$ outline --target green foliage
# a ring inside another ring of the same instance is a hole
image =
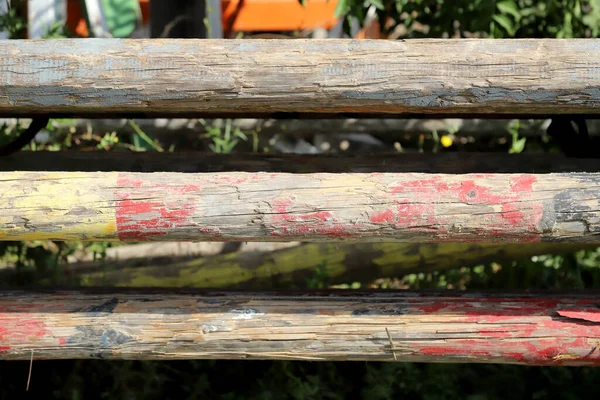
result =
[[[479,0],[455,0],[451,1],[435,0],[340,0],[337,5],[336,15],[363,21],[369,8],[374,8],[385,33],[389,33],[402,24],[408,31],[398,37],[478,37],[501,38],[507,37],[524,38],[539,38],[544,37],[555,38],[594,37],[598,36],[600,24],[600,0],[503,0],[499,1]],[[392,22],[386,23],[389,18]]]
[[[48,29],[46,33],[43,37],[43,39],[50,39],[69,38],[73,38],[74,36],[72,32],[61,22],[54,22]]]
[[[240,141],[247,141],[248,139],[247,135],[238,127],[232,128],[232,119],[225,119],[225,127],[221,127],[216,124],[212,125],[207,124],[204,119],[200,119],[199,121],[205,129],[207,133],[203,137],[209,138],[213,142],[209,146],[212,151],[216,153],[231,153]],[[255,139],[254,142],[253,151],[256,152],[258,143],[257,132],[251,132]]]
[[[328,278],[327,263],[325,260],[320,264],[316,266],[313,276],[307,280],[306,285],[307,288],[317,288],[319,289],[328,287],[327,282]]]
[[[507,128],[507,129],[511,136],[512,140],[511,147],[508,153],[515,154],[521,153],[525,149],[526,139],[525,137],[519,139],[519,130],[520,124],[519,120],[514,120]]]
[[[158,152],[163,152],[164,150],[157,141],[153,139],[148,135],[132,120],[129,121],[130,126],[134,129],[135,133],[133,136],[133,143],[136,151],[144,151],[152,149]]]
[[[9,33],[9,38],[13,39],[22,38],[25,36],[26,28],[26,21],[18,15],[18,6],[22,6],[22,1],[12,1],[12,8],[10,3],[6,0],[0,0],[8,5],[8,12],[0,16],[0,31],[5,31]]]

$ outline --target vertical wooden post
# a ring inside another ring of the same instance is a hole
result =
[[[43,37],[55,22],[66,22],[66,0],[29,0],[28,5],[28,37],[31,39],[39,39]]]
[[[222,15],[221,0],[206,0],[206,6],[207,20],[208,24],[206,37],[212,39],[223,38]]]
[[[4,15],[8,14],[9,8],[9,0],[0,0],[0,18]],[[3,30],[2,26],[1,28],[0,26],[0,40],[3,39],[7,39],[9,38],[9,34],[7,30]]]
[[[221,7],[220,0],[196,0],[192,1],[186,0],[155,0],[150,3],[150,32],[152,38],[166,37],[169,38],[222,38]]]

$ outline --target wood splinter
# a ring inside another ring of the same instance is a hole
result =
[[[395,350],[396,350],[390,333],[388,328],[386,327],[385,329],[388,336],[390,345],[390,349],[393,355],[394,360],[397,361],[397,356]]]

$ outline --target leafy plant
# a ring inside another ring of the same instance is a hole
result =
[[[202,137],[210,138],[213,143],[208,146],[214,153],[231,153],[240,141],[240,140],[247,141],[248,139],[247,135],[238,127],[232,128],[232,119],[226,119],[224,129],[216,125],[210,125],[203,119],[198,120],[207,132]],[[254,142],[254,151],[256,151],[257,139]],[[252,134],[256,137],[256,131]]]
[[[315,269],[313,277],[307,280],[306,285],[307,288],[324,288],[328,286],[327,283],[328,274],[327,267],[327,263],[325,260],[319,264]]]
[[[18,12],[19,8],[23,5],[22,1],[13,1],[12,6],[8,0],[0,0],[2,2],[6,2],[6,7],[8,11],[4,14],[0,14],[0,31],[5,31],[9,33],[9,38],[16,39],[25,37],[26,23],[24,19],[20,17]]]
[[[355,20],[362,24],[369,9],[374,10],[385,35],[390,34],[400,25],[404,26],[405,32],[397,37],[487,37],[494,38],[513,37],[528,38],[545,37],[560,38],[583,37],[595,37],[599,35],[600,19],[600,0],[503,0],[499,1],[477,0],[455,0],[451,1],[433,0],[339,0],[336,9],[336,16],[345,18],[348,34],[351,20]]]
[[[519,130],[520,124],[519,120],[514,120],[508,125],[507,129],[511,136],[512,140],[511,147],[508,153],[515,154],[521,153],[525,149],[526,139],[525,137],[519,139]]]

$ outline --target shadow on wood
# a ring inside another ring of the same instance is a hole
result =
[[[273,251],[258,249],[269,248],[278,243],[253,243],[250,250],[242,246],[240,250],[231,253],[211,256],[163,257],[145,257],[139,251],[136,258],[119,259],[118,250],[125,250],[133,256],[138,245],[114,248],[114,258],[104,262],[83,262],[71,264],[63,268],[63,278],[57,282],[62,286],[157,287],[219,289],[253,289],[306,287],[308,280],[314,277],[318,269],[322,280],[331,285],[355,282],[366,282],[385,277],[401,277],[408,274],[445,270],[450,268],[469,267],[494,262],[514,261],[542,254],[562,254],[596,247],[559,243],[504,244],[431,243],[427,244],[407,243],[359,243],[351,244],[315,243],[292,246]],[[10,282],[18,271],[8,270],[0,278],[3,282]],[[36,285],[46,285],[47,280],[38,278]]]

